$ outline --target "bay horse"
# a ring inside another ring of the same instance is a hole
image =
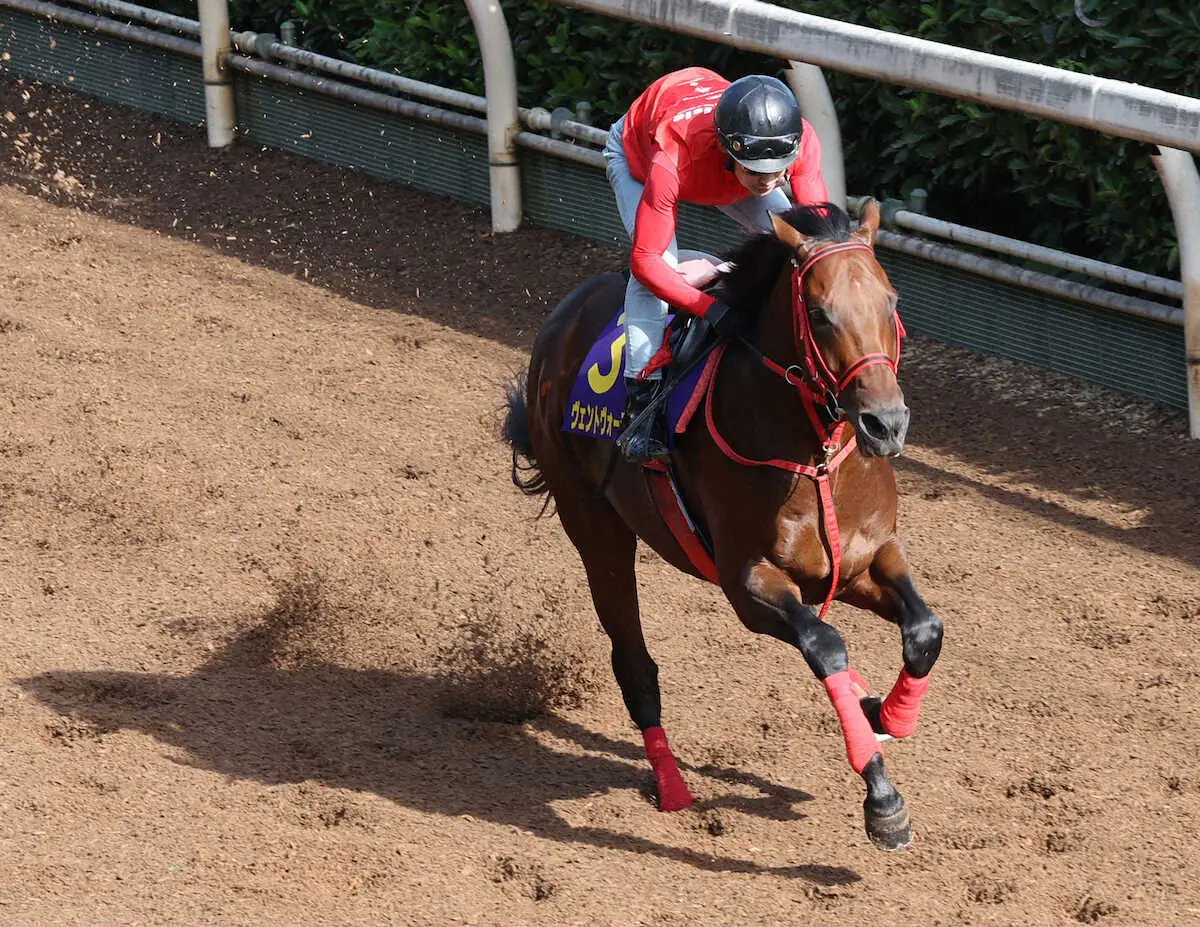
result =
[[[839,721],[849,763],[865,782],[864,818],[868,838],[881,849],[899,849],[912,841],[910,814],[885,773],[881,741],[911,735],[942,643],[943,624],[917,593],[897,531],[897,495],[891,458],[900,454],[910,418],[896,375],[903,331],[896,309],[897,297],[874,253],[880,211],[868,200],[857,227],[835,204],[795,208],[773,218],[773,231],[750,239],[729,259],[733,266],[718,285],[720,298],[752,320],[748,335],[714,348],[702,418],[676,437],[668,466],[711,557],[707,570],[669,527],[649,487],[649,470],[624,460],[614,442],[570,434],[563,425],[575,376],[594,342],[622,308],[624,276],[614,272],[584,281],[558,304],[537,335],[523,387],[509,384],[504,436],[513,446],[513,482],[527,494],[546,496],[583,561],[595,610],[612,643],[612,667],[630,716],[641,731],[662,811],[680,810],[693,804],[662,726],[658,671],[642,636],[635,572],[635,549],[639,538],[681,572],[717,582],[745,627],[795,646],[826,690]],[[871,696],[853,668],[840,632],[822,619],[832,599],[873,611],[899,627],[904,665],[885,700]]]

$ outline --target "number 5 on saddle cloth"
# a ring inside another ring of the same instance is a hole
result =
[[[609,323],[591,348],[577,375],[563,422],[563,431],[606,440],[616,440],[622,432],[626,393],[623,374],[625,334],[622,325],[622,316],[618,315]],[[699,401],[704,359],[715,345],[709,326],[700,319],[680,313],[669,316],[665,349],[671,353],[665,366],[666,418],[670,444],[673,448],[675,434],[684,430]]]
[[[618,314],[605,328],[589,351],[578,371],[564,419],[563,428],[566,432],[615,441],[622,433],[626,394],[623,372],[625,336],[622,315]],[[699,385],[702,381],[703,361],[715,346],[710,327],[700,319],[681,313],[668,315],[667,333],[664,344],[651,362],[651,367],[664,367],[665,414],[670,447],[674,446],[675,435],[685,429],[700,399]],[[731,268],[706,257],[684,262],[678,269],[692,285],[703,287]],[[654,405],[664,402],[662,393]],[[655,414],[652,406],[644,414]]]

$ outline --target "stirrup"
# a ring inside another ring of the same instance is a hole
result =
[[[651,416],[649,421],[638,422],[635,428],[632,419],[617,441],[618,449],[630,463],[645,463],[651,460],[666,460],[670,455],[670,450],[665,441],[655,432],[659,430],[660,414],[656,411]]]
[[[646,463],[652,460],[664,460],[670,456],[670,449],[654,436],[627,431],[617,441],[618,448],[627,461],[634,463]]]
[[[638,402],[631,397],[626,407],[624,428],[617,441],[618,449],[630,463],[644,463],[652,459],[664,460],[670,456],[670,450],[665,440],[658,434],[662,429],[662,410],[650,402],[648,397],[644,394],[639,397],[643,402]]]

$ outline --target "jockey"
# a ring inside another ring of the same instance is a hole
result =
[[[819,140],[787,86],[777,78],[755,75],[730,82],[708,69],[691,67],[665,75],[649,86],[611,127],[604,151],[607,175],[614,192],[620,217],[633,243],[624,311],[625,343],[626,432],[618,442],[629,461],[639,461],[668,455],[661,414],[631,432],[627,424],[653,400],[661,381],[661,369],[643,377],[641,373],[663,342],[668,304],[708,321],[721,338],[737,335],[745,322],[727,305],[691,285],[678,271],[676,228],[679,202],[718,207],[750,232],[770,231],[770,214],[785,211],[790,205],[783,188],[786,183],[797,206],[827,202]]]

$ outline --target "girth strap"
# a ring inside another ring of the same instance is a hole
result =
[[[655,504],[666,525],[700,576],[714,584],[718,583],[717,569],[707,545],[688,513],[683,499],[670,468],[663,466],[656,467],[646,466],[644,470]]]

